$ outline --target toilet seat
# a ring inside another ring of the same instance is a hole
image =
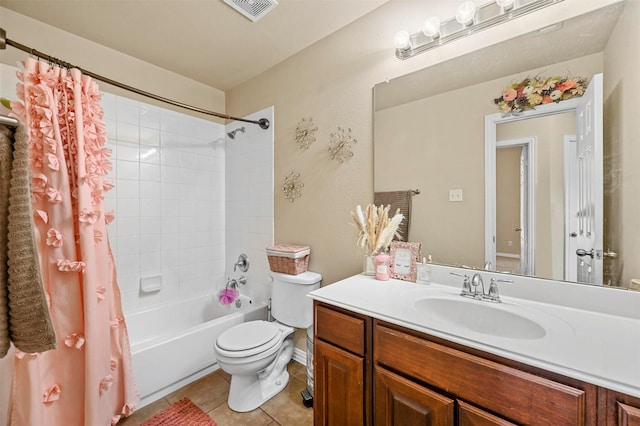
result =
[[[234,326],[220,334],[216,342],[216,349],[221,355],[231,358],[243,358],[258,354],[269,350],[279,345],[283,338],[283,330],[272,323],[266,321],[258,320],[239,324]]]

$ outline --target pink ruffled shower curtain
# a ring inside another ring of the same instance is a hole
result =
[[[116,424],[121,417],[130,414],[139,399],[132,375],[129,341],[122,309],[114,262],[107,236],[106,225],[113,220],[113,213],[104,212],[103,192],[113,188],[106,176],[111,169],[110,150],[105,147],[106,138],[97,84],[77,69],[65,70],[31,58],[23,63],[24,70],[19,74],[18,97],[22,102],[13,103],[12,108],[29,130],[32,202],[36,231],[36,239],[44,285],[57,338],[57,349],[37,354],[15,351],[10,420],[12,425],[63,426]]]

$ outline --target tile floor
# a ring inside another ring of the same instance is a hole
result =
[[[313,424],[313,409],[304,407],[301,397],[301,393],[306,387],[306,367],[293,360],[289,365],[290,381],[286,388],[259,408],[247,413],[238,413],[230,410],[226,403],[230,384],[230,376],[220,369],[198,380],[135,412],[129,417],[119,422],[117,426],[130,426],[137,425],[181,399],[187,397],[221,426],[301,426]]]

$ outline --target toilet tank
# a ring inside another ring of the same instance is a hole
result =
[[[322,278],[321,274],[309,271],[296,275],[291,275],[282,273],[270,272],[273,279],[271,302],[271,312],[273,317],[281,323],[297,328],[307,328],[313,323],[313,300],[305,295],[310,292],[319,288]]]

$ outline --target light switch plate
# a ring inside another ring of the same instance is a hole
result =
[[[449,190],[449,201],[452,202],[462,202],[463,200],[463,190],[461,189],[453,189]]]

